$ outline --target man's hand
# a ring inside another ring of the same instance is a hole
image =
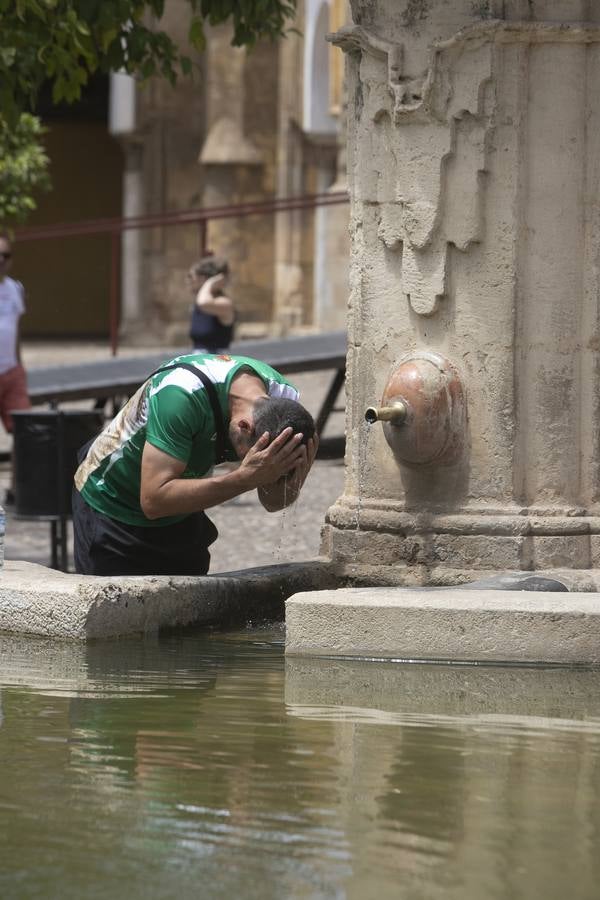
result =
[[[302,448],[306,451],[304,457],[299,463],[291,474],[287,477],[288,485],[297,496],[313,464],[319,445],[319,439],[316,432],[313,437],[309,439],[307,445]]]
[[[233,471],[201,478],[182,478],[187,464],[146,442],[143,452],[141,470],[140,503],[145,516],[150,520],[168,516],[177,515],[181,516],[211,508],[256,487],[280,479],[297,466],[305,449],[299,442],[303,435],[292,436],[293,431],[290,427],[268,446],[269,434],[262,436],[249,451],[241,465]]]
[[[187,464],[148,443],[144,446],[141,469],[140,502],[145,516],[150,519],[176,515],[180,516],[211,508],[254,488],[258,488],[259,499],[266,510],[275,511],[289,505],[295,500],[313,462],[319,441],[315,438],[305,446],[301,444],[302,434],[293,434],[293,428],[287,428],[270,444],[268,433],[263,434],[248,452],[239,467],[231,472],[202,478],[182,478]]]
[[[240,475],[246,480],[250,488],[258,488],[275,483],[281,478],[299,467],[303,468],[306,464],[306,447],[301,444],[303,434],[293,434],[293,429],[289,427],[282,431],[280,435],[271,442],[269,433],[265,432],[248,451],[241,463],[239,470]]]

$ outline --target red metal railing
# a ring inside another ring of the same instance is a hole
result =
[[[332,192],[275,199],[261,202],[180,211],[124,218],[107,218],[24,228],[19,230],[17,236],[18,242],[55,239],[74,236],[106,234],[110,236],[111,252],[109,305],[109,325],[111,353],[116,356],[118,346],[118,335],[120,300],[121,236],[126,230],[198,224],[200,255],[207,252],[206,240],[208,223],[213,220],[283,212],[335,205],[350,202],[347,192]]]

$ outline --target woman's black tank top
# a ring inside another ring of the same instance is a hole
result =
[[[201,347],[213,352],[228,348],[231,342],[233,334],[233,324],[227,325],[222,324],[217,316],[209,314],[201,310],[198,306],[194,306],[191,320],[190,337],[195,347]]]

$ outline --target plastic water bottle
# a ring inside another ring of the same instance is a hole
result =
[[[0,570],[4,565],[4,549],[5,527],[5,512],[4,508],[0,506]]]

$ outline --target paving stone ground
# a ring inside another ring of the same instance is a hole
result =
[[[255,493],[243,495],[208,512],[221,534],[211,550],[211,573],[283,562],[293,562],[314,558],[319,553],[320,531],[327,510],[343,491],[343,458],[335,450],[343,444],[344,422],[343,410],[333,413],[324,433],[324,446],[335,449],[333,457],[318,459],[305,485],[301,496],[294,506],[280,513],[268,513],[260,506]],[[7,559],[17,559],[50,565],[50,524],[45,522],[16,519],[12,508],[6,508],[5,555]],[[23,354],[26,367],[79,362],[87,358],[102,359],[110,355],[105,345],[92,343],[62,344],[39,344],[31,342],[24,345]],[[325,371],[290,376],[290,380],[299,388],[304,403],[314,416],[318,410],[333,373]],[[0,463],[0,500],[4,496],[10,477],[9,463]],[[122,348],[121,355],[145,354],[157,348]],[[0,435],[0,451],[10,449],[10,438],[3,431]],[[65,408],[90,408],[90,402],[65,404]],[[69,523],[69,564],[72,571],[72,530]],[[165,359],[169,358],[170,351],[169,347],[165,351]],[[338,402],[343,405],[343,395]]]

